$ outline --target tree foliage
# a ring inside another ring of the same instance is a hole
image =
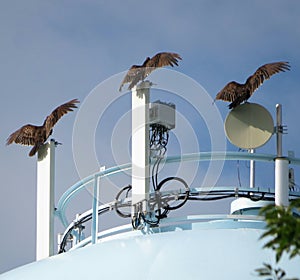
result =
[[[295,216],[295,212],[300,213],[300,199],[292,201],[288,207],[280,206],[269,205],[261,209],[261,214],[265,216],[266,222],[266,232],[259,238],[262,239],[267,237],[271,239],[264,245],[264,248],[269,248],[274,250],[276,254],[276,262],[280,262],[279,261],[282,255],[285,251],[289,256],[289,258],[293,258],[297,255],[300,255],[300,219]]]
[[[269,205],[261,209],[260,214],[265,216],[266,224],[266,232],[259,239],[269,238],[269,241],[265,244],[263,248],[269,248],[275,251],[276,257],[276,263],[278,263],[281,258],[283,253],[286,252],[290,259],[300,254],[300,220],[299,216],[300,210],[300,199],[294,199],[288,207]],[[264,280],[299,280],[299,278],[285,278],[286,272],[280,268],[273,268],[270,264],[264,263],[264,266],[255,270],[260,277],[269,277]]]
[[[266,280],[300,280],[297,278],[283,278],[286,276],[286,272],[280,268],[274,268],[269,264],[265,263],[262,265],[264,265],[263,267],[255,270],[258,274],[258,276],[263,277],[269,276],[269,278],[264,279]]]

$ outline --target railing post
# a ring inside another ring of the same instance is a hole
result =
[[[92,244],[94,244],[97,242],[98,224],[98,204],[99,188],[98,179],[97,175],[94,176],[93,192],[93,196],[92,215],[92,223],[91,232]]]
[[[254,188],[255,186],[255,160],[252,160],[251,158],[250,163],[250,188]],[[255,153],[255,149],[250,149],[250,151],[249,152],[253,154]]]

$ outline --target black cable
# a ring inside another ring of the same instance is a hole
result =
[[[157,187],[157,188],[159,192],[163,185],[169,181],[173,180],[181,182],[184,186],[186,190],[185,195],[183,201],[179,204],[175,206],[171,206],[167,205],[163,207],[164,209],[169,210],[174,210],[179,208],[183,206],[186,202],[189,196],[189,188],[186,182],[182,178],[176,177],[168,177],[161,181]]]
[[[158,180],[158,176],[159,166],[167,150],[167,146],[169,138],[169,131],[165,126],[157,124],[153,124],[152,126],[151,124],[150,144],[150,148],[151,150],[156,152],[156,159],[154,163],[153,164],[151,172],[152,185],[155,192],[157,190]]]
[[[156,164],[155,177],[155,183],[156,189],[154,190],[157,190],[158,186],[158,178],[159,166],[167,150],[167,148],[166,147],[162,147],[162,150],[161,148],[160,153]]]
[[[156,210],[155,211],[155,217],[160,220],[167,217],[167,214],[171,211],[167,209],[164,209],[163,213],[162,211],[161,213],[161,208],[160,208]]]
[[[153,220],[147,219],[145,215],[143,214],[141,214],[141,216],[143,220],[143,221],[152,226],[156,226],[159,224],[160,218],[156,216],[155,215],[156,219],[157,220]]]
[[[197,192],[191,193],[186,182],[182,178],[176,177],[168,177],[161,181],[157,186],[157,190],[152,198],[150,196],[150,202],[155,201],[152,204],[154,214],[150,213],[151,217],[146,217],[142,212],[139,205],[137,207],[137,216],[132,219],[132,227],[139,230],[142,226],[142,221],[152,226],[157,226],[161,219],[165,218],[170,210],[177,209],[185,204],[187,200],[202,201],[210,201],[238,197],[244,197],[256,201],[264,200],[267,201],[274,201],[274,197],[268,197],[268,192],[248,191],[241,191],[244,193],[235,193],[237,192],[232,190],[214,191],[212,190],[208,192]],[[169,206],[168,201],[172,201],[175,199],[167,193],[163,198],[160,191],[165,183],[172,180],[180,181],[185,187],[186,191],[185,193],[175,194],[177,200],[182,200],[182,202],[175,206]],[[58,254],[65,252],[65,247],[67,246],[68,238],[72,236],[72,231],[78,228],[84,228],[83,224],[92,219],[92,212],[74,223],[73,224],[64,235],[59,248]],[[121,194],[126,191],[126,198],[127,198],[132,187],[130,184],[120,190],[116,197],[116,201],[120,198]],[[127,218],[131,216],[130,214],[125,214],[118,209],[119,206],[117,202],[115,205],[116,212],[122,217]],[[98,210],[98,215],[104,214],[112,209],[109,206]],[[206,197],[195,197],[200,195],[206,195]],[[157,208],[155,211],[155,204]],[[150,219],[154,217],[154,220]]]
[[[271,197],[265,197],[265,194],[267,193],[261,192],[260,193],[260,197],[256,197],[255,195],[251,194],[253,192],[247,192],[247,194],[240,194],[236,195],[236,193],[228,194],[227,195],[223,194],[218,194],[218,196],[215,195],[217,194],[211,194],[207,193],[206,195],[214,195],[214,197],[195,197],[189,196],[188,199],[189,200],[209,201],[218,200],[234,197],[244,197],[249,199],[253,201],[257,201],[264,200],[273,201],[274,199],[274,197],[270,198]]]
[[[69,228],[69,230],[65,234],[60,244],[58,254],[65,252],[65,247],[66,247],[69,236],[72,236],[72,231],[76,229],[77,228],[81,227],[85,228],[81,225],[92,219],[92,213],[90,213],[90,214],[75,222],[74,222],[73,226]],[[102,209],[99,209],[98,211],[98,215],[101,215],[109,211],[110,209],[110,207],[106,207]]]
[[[64,252],[65,252],[65,248],[67,243],[68,237],[71,236],[71,233],[74,228],[72,228],[74,227],[70,228],[66,234],[64,236],[60,244],[60,245],[59,249],[58,254],[60,254]]]
[[[141,213],[139,212],[138,211],[137,216],[134,216],[131,221],[133,229],[140,229],[141,225]]]
[[[261,193],[261,196],[259,197],[254,196],[256,195],[251,194],[251,192],[248,192],[248,198],[253,201],[255,201],[253,202],[259,201],[264,199],[265,193]]]
[[[129,185],[125,187],[120,190],[117,194],[115,200],[118,201],[121,195],[124,191],[126,191],[126,195],[125,198],[128,198],[128,195],[131,190],[132,190],[132,186],[130,185]],[[129,218],[131,215],[131,213],[127,214],[125,214],[119,210],[118,202],[117,204],[116,202],[115,207],[116,212],[120,217],[125,218]]]
[[[156,160],[153,165],[152,168],[151,174],[152,184],[154,191],[158,190],[157,189],[157,175],[158,174],[154,175],[155,173],[156,165],[160,164],[159,163],[159,156],[156,156]]]
[[[231,195],[226,195],[218,197],[202,197],[204,198],[196,197],[188,197],[188,200],[203,201],[208,201],[219,200],[228,198],[233,197],[235,197],[235,194],[229,194]]]
[[[151,172],[152,185],[155,192],[155,203],[152,210],[155,214],[156,220],[154,221],[150,220],[143,216],[145,222],[151,225],[157,225],[162,218],[166,218],[169,211],[174,210],[179,208],[185,204],[188,198],[189,194],[189,190],[188,186],[184,180],[180,178],[176,177],[169,177],[165,179],[158,183],[159,166],[167,151],[167,146],[169,139],[169,130],[165,126],[157,124],[151,125],[150,148],[151,150],[156,152],[156,158],[153,164]],[[186,187],[186,192],[184,198],[182,202],[175,206],[171,206],[166,202],[162,201],[160,190],[164,184],[171,180],[176,180],[182,183]],[[155,211],[155,204],[158,207]]]

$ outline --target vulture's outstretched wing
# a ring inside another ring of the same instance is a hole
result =
[[[143,66],[133,65],[128,71],[121,84],[119,88],[119,91],[121,91],[123,86],[128,83],[132,83],[132,85],[130,85],[128,89],[130,90],[136,84],[142,79],[143,73],[142,75],[143,70]]]
[[[10,135],[7,140],[6,145],[9,145],[13,143],[13,142],[18,144],[31,146],[36,144],[36,132],[40,127],[28,124],[29,125],[25,125]]]
[[[178,60],[182,60],[182,59],[179,54],[175,53],[165,52],[160,52],[162,53],[158,53],[146,62],[144,66],[146,67],[145,72],[146,70],[146,76],[147,76],[153,71],[157,68],[161,67],[168,66],[174,67],[175,65],[178,66]]]
[[[232,102],[240,95],[239,85],[235,82],[233,81],[229,83],[216,95],[215,101],[216,100],[222,100]]]
[[[67,113],[71,111],[75,108],[77,108],[76,103],[80,102],[76,99],[74,99],[56,108],[45,120],[43,126],[37,126],[29,124],[22,127],[10,135],[7,140],[6,145],[10,145],[13,142],[17,144],[34,146],[30,152],[28,156],[33,156],[37,151],[41,145],[45,142],[51,133],[53,127],[62,116]]]
[[[49,133],[51,130],[61,117],[69,112],[73,111],[74,108],[77,108],[76,103],[79,103],[78,99],[74,99],[70,101],[61,105],[54,110],[52,112],[45,120],[44,122],[44,126],[46,130],[46,135],[49,135]]]
[[[243,102],[248,100],[253,93],[264,81],[268,79],[273,75],[280,72],[285,72],[286,70],[290,70],[290,66],[288,62],[276,62],[272,63],[266,64],[258,68],[254,74],[249,77],[244,84],[240,84],[234,81],[227,84],[216,96],[215,100],[222,100],[232,102],[229,106],[229,109],[234,108]]]
[[[255,90],[266,80],[270,78],[273,75],[280,72],[285,72],[286,70],[290,70],[290,66],[288,62],[276,62],[272,63],[266,64],[258,68],[254,74],[249,77],[248,78],[245,84],[245,86],[249,89],[250,93],[251,96]]]
[[[153,71],[157,68],[167,66],[178,66],[178,60],[182,59],[179,54],[175,53],[165,52],[160,52],[162,53],[158,53],[151,58],[151,60],[148,56],[142,65],[133,65],[129,70],[123,80],[120,86],[119,91],[121,91],[124,84],[129,83],[130,83],[129,87],[128,88],[129,90],[133,88],[138,82],[143,80]]]

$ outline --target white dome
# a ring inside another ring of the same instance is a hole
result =
[[[45,280],[50,279],[144,279],[244,279],[257,279],[255,269],[261,267],[264,262],[275,266],[275,256],[273,251],[261,248],[266,240],[259,240],[264,228],[264,222],[257,219],[249,220],[240,216],[224,216],[224,218],[212,221],[200,221],[195,217],[187,217],[185,222],[163,228],[155,228],[146,234],[141,231],[132,231],[111,236],[101,239],[100,243],[83,247],[30,264],[0,275],[0,279],[26,279],[30,280],[41,279]],[[287,272],[288,276],[295,277],[299,275],[299,257],[289,260],[284,256],[279,266]]]

